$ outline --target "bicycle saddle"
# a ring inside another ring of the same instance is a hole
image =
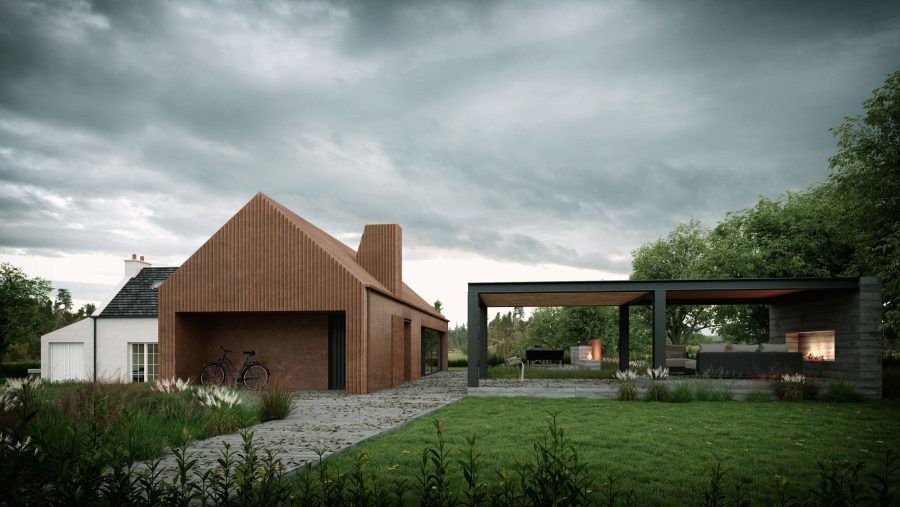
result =
[[[248,356],[253,356],[255,355],[255,351],[251,351],[253,350],[249,351],[243,351],[243,355],[244,354]]]

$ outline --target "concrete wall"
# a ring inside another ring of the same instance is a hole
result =
[[[328,389],[328,315],[291,312],[247,312],[243,313],[222,313],[186,314],[182,316],[184,333],[180,335],[186,343],[200,344],[198,353],[191,355],[191,362],[183,361],[185,370],[196,382],[204,366],[220,358],[222,354],[220,345],[233,351],[227,356],[238,370],[242,367],[244,360],[243,350],[254,350],[256,354],[253,359],[263,362],[269,369],[271,376],[269,382],[291,389]]]
[[[92,378],[93,372],[93,322],[91,318],[86,318],[42,336],[41,339],[41,377],[44,379],[50,379],[50,369],[49,342],[84,343],[84,363],[83,378],[87,379]]]
[[[373,390],[383,389],[422,376],[421,353],[421,328],[426,327],[438,331],[443,335],[441,340],[443,363],[440,370],[446,370],[448,346],[447,336],[448,326],[447,322],[373,291],[368,290],[368,348],[369,352],[368,377],[369,388]],[[405,320],[410,322],[410,337],[405,336]],[[406,378],[407,370],[410,375]]]
[[[158,322],[156,318],[97,318],[97,378],[103,380],[130,382],[129,360],[130,350],[129,343],[158,343]]]
[[[882,337],[878,328],[881,320],[881,287],[878,279],[865,277],[860,279],[860,290],[834,291],[811,291],[787,297],[769,306],[770,331],[769,335],[771,343],[785,343],[785,337],[789,333],[833,330],[835,334],[835,362],[804,361],[804,370],[808,375],[831,379],[843,378],[854,383],[859,391],[867,397],[881,398],[881,361]]]

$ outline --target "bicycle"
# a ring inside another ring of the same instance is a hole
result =
[[[235,385],[242,384],[248,389],[256,391],[260,389],[267,383],[269,376],[269,369],[260,362],[249,362],[250,357],[255,356],[255,350],[243,351],[245,358],[244,363],[235,379]],[[219,345],[223,352],[222,356],[219,360],[204,367],[200,376],[200,385],[223,385],[228,375],[234,376],[237,369],[227,356],[232,351]]]

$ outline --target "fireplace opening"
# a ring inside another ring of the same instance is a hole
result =
[[[805,361],[835,361],[835,335],[833,330],[828,330],[824,331],[818,331],[786,333],[786,341],[791,352],[802,352]]]

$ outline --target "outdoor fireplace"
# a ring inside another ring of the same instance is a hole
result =
[[[833,329],[828,331],[819,331],[788,333],[786,335],[786,342],[788,345],[789,351],[802,353],[805,361],[835,361],[835,337]]]
[[[580,344],[570,347],[570,356],[571,364],[575,366],[594,368],[599,368],[602,360],[601,339],[593,339],[593,340],[578,342]]]

